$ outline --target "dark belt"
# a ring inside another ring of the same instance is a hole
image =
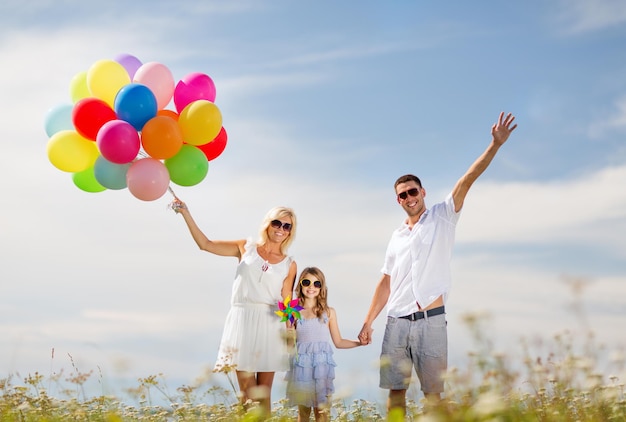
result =
[[[425,318],[425,314],[429,317],[435,316],[437,315],[444,314],[445,312],[445,308],[446,307],[443,306],[435,308],[425,311],[426,312],[419,311],[412,314],[400,317],[398,318],[407,319],[411,321],[414,321]]]

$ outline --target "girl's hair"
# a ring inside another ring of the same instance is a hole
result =
[[[280,246],[281,254],[286,255],[289,247],[295,238],[297,223],[295,212],[291,208],[283,207],[274,207],[266,214],[260,228],[258,245],[261,246],[268,242],[268,235],[267,231],[270,225],[271,221],[287,217],[290,217],[292,226],[287,236]]]
[[[327,287],[324,274],[318,267],[306,267],[301,273],[296,288],[296,296],[300,299],[300,304],[302,306],[305,298],[302,286],[300,283],[307,275],[314,275],[321,283],[321,287],[319,295],[317,297],[317,304],[314,309],[315,314],[319,319],[324,312],[328,312],[327,295]]]

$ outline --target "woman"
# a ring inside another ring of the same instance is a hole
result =
[[[276,315],[277,304],[292,293],[297,272],[296,262],[286,253],[294,239],[296,231],[296,216],[292,209],[284,207],[275,207],[267,213],[261,225],[259,240],[246,239],[227,241],[210,240],[199,228],[192,217],[185,203],[176,198],[172,208],[182,215],[194,240],[200,249],[220,256],[235,256],[239,261],[232,290],[231,307],[227,315],[215,370],[222,372],[236,371],[242,403],[247,404],[249,399],[259,401],[262,410],[268,415],[272,412],[270,395],[275,372],[288,370],[288,355],[285,342],[285,326]]]

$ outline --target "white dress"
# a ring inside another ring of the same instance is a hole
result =
[[[232,289],[231,306],[226,318],[215,370],[219,371],[227,365],[237,370],[252,372],[270,372],[285,371],[289,369],[288,354],[285,338],[286,330],[285,324],[275,312],[278,308],[278,302],[282,301],[281,292],[284,280],[287,276],[293,258],[287,257],[277,264],[270,264],[258,255],[257,245],[249,238],[245,246],[245,252],[237,268],[236,275]]]

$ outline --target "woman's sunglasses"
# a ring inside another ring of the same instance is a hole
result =
[[[311,280],[307,279],[304,279],[300,281],[301,286],[304,287],[308,287],[312,284]],[[321,288],[322,286],[322,285],[321,281],[317,280],[313,282],[313,286],[316,288]]]
[[[291,223],[282,223],[281,221],[277,220],[272,220],[270,223],[270,225],[274,228],[278,229],[282,228],[284,230],[288,232],[291,231],[292,225]]]
[[[407,198],[408,196],[415,197],[418,195],[419,190],[416,188],[412,188],[408,190],[400,193],[396,196],[402,200],[408,199]]]

